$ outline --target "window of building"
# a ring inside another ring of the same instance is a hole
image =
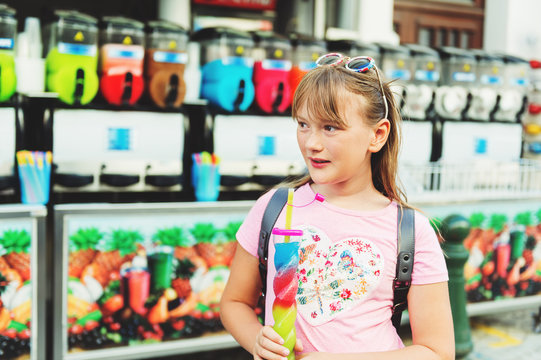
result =
[[[442,46],[452,46],[464,48],[482,48],[484,17],[484,0],[394,0],[394,28],[399,35],[402,43],[418,43],[424,45],[437,47]]]

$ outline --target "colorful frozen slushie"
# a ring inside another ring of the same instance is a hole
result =
[[[275,246],[274,265],[275,263],[276,273],[273,284],[275,298],[272,309],[273,318],[275,322],[273,328],[284,340],[284,346],[289,349],[290,353],[287,360],[295,359],[295,355],[293,350],[296,340],[295,322],[297,313],[296,300],[298,281],[296,274],[299,261],[299,241],[295,241],[295,237],[302,236],[302,230],[294,230],[274,228],[272,232]],[[291,239],[287,243],[283,240],[287,238]]]

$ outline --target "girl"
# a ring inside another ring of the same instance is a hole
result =
[[[348,58],[336,53],[322,56],[317,62],[317,66],[304,77],[295,94],[292,113],[298,124],[297,133],[298,144],[310,174],[292,185],[296,188],[291,228],[305,231],[299,247],[303,250],[310,249],[307,260],[297,269],[303,294],[318,294],[304,297],[302,302],[297,294],[296,345],[297,359],[454,359],[454,337],[447,282],[448,277],[443,255],[436,236],[427,219],[417,212],[415,218],[415,251],[412,284],[408,296],[410,325],[412,330],[413,345],[405,347],[391,322],[391,310],[393,298],[392,282],[395,276],[397,248],[397,204],[407,206],[405,196],[396,183],[401,119],[388,84],[381,81],[379,72],[372,59],[367,57]],[[255,359],[281,360],[289,354],[281,338],[272,328],[273,278],[273,245],[269,249],[269,283],[267,290],[265,327],[260,324],[254,311],[261,289],[258,267],[257,248],[262,214],[274,190],[259,198],[237,233],[238,246],[231,268],[231,273],[221,301],[221,316],[224,326]],[[345,264],[340,255],[345,253],[350,257],[348,272],[339,267]],[[284,227],[285,210],[276,221],[276,227]],[[313,201],[317,192],[325,197],[323,202]]]

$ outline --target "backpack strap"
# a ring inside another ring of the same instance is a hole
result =
[[[415,227],[414,223],[415,217],[415,211],[410,208],[403,207],[399,204],[398,209],[398,223],[397,240],[398,252],[396,268],[396,276],[393,282],[393,289],[394,295],[393,302],[392,315],[391,319],[394,326],[398,331],[401,322],[401,318],[403,310],[407,309],[407,297],[411,282],[411,277],[413,269],[415,245]]]
[[[288,188],[284,187],[280,187],[272,196],[267,205],[262,218],[261,228],[259,236],[258,251],[259,265],[259,269],[262,286],[262,296],[266,296],[267,282],[267,266],[269,242],[271,233],[279,215],[287,202],[288,194]],[[265,319],[265,307],[263,306],[262,318]]]

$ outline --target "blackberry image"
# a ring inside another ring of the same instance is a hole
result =
[[[18,357],[24,354],[30,353],[30,340],[26,339],[11,338],[6,336],[0,335],[0,359],[13,359]]]
[[[94,349],[101,348],[102,346],[111,344],[112,342],[107,336],[106,332],[101,330],[101,328],[95,328],[90,331],[85,331],[80,334],[74,334],[68,336],[68,346],[70,349],[76,347],[87,349]]]

